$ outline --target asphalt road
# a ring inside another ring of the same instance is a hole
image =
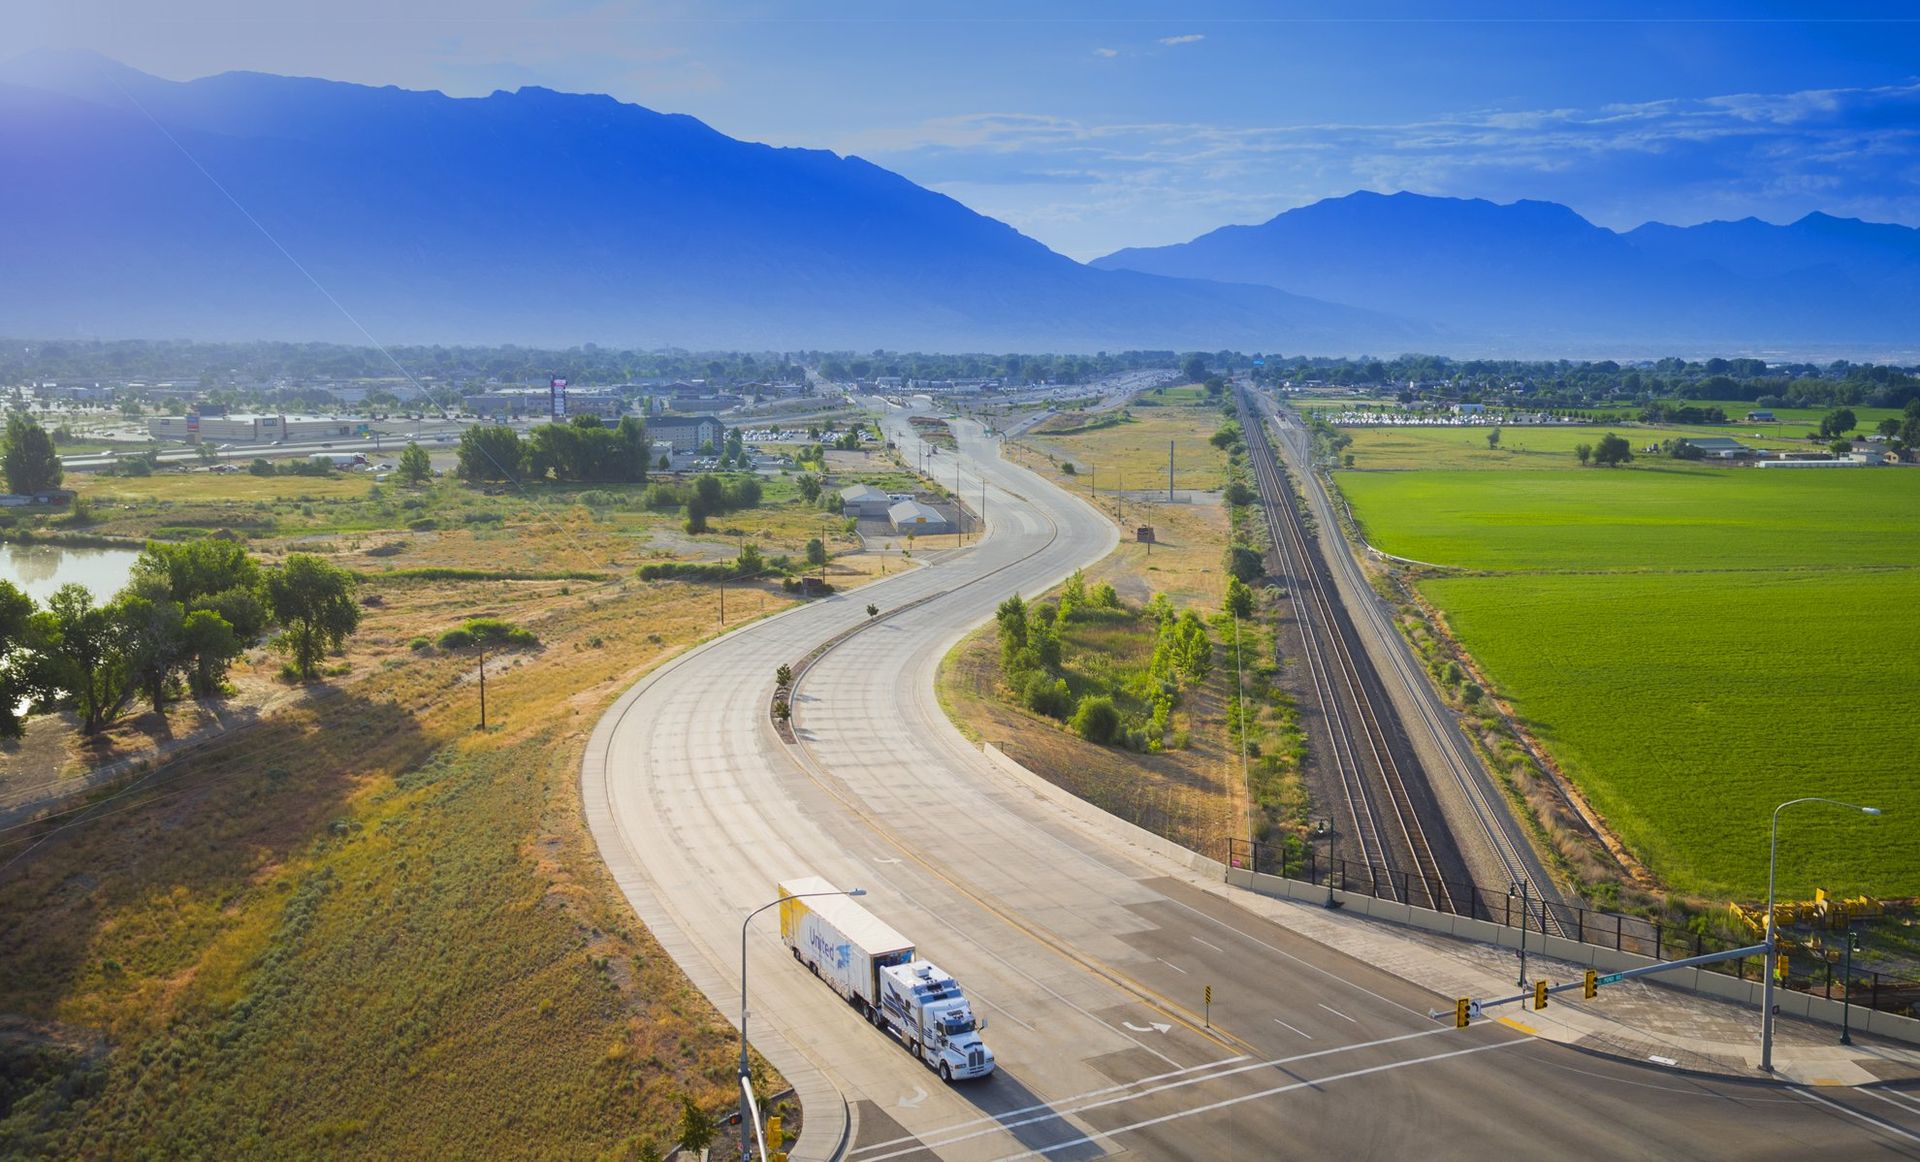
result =
[[[1437,996],[1239,910],[1189,874],[1143,856],[986,762],[939,711],[931,681],[941,655],[1012,590],[1035,594],[1114,545],[1114,529],[1082,503],[962,438],[963,484],[973,495],[986,475],[992,535],[975,551],[762,621],[687,654],[641,681],[599,724],[582,770],[587,814],[611,870],[643,920],[722,1012],[737,1013],[743,915],[774,897],[774,880],[809,873],[871,892],[864,903],[956,975],[977,1003],[1002,1069],[987,1081],[945,1086],[788,958],[770,912],[748,928],[752,1041],[799,1089],[807,1125],[795,1158],[1088,1158],[1130,1151],[1141,1158],[1316,1157],[1765,1157],[1920,1156],[1920,1099],[1701,1080],[1582,1054],[1491,1021],[1458,1031],[1427,1018]],[[776,667],[863,623],[805,674],[794,696],[799,745],[782,744],[766,716]]]

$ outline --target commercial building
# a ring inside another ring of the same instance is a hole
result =
[[[653,440],[670,442],[676,453],[695,453],[710,444],[717,450],[725,439],[725,426],[713,416],[656,416],[649,419],[647,426],[648,435]]]
[[[896,532],[905,535],[909,533],[924,535],[948,533],[953,531],[952,523],[936,509],[920,501],[910,499],[898,501],[888,511],[888,516]]]
[[[1722,437],[1687,437],[1682,440],[1683,443],[1697,450],[1707,459],[1739,459],[1754,456],[1754,449],[1730,438]]]
[[[350,417],[316,417],[236,413],[223,416],[203,416],[191,413],[183,416],[157,416],[147,420],[152,438],[190,443],[270,443],[277,441],[327,440],[338,437],[352,438],[369,430],[366,420]]]

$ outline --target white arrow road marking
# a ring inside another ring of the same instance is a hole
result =
[[[909,1098],[902,1098],[896,1103],[899,1108],[915,1108],[922,1104],[929,1095],[927,1091],[916,1085],[913,1088],[913,1096]]]
[[[1167,1023],[1151,1022],[1145,1027],[1137,1026],[1130,1022],[1123,1021],[1124,1028],[1137,1033],[1155,1031],[1164,1034],[1171,1030],[1172,1025]]]

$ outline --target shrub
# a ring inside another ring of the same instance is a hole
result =
[[[406,527],[413,531],[430,531],[438,528],[438,522],[435,518],[425,517],[410,520],[406,522]]]
[[[416,652],[427,652],[432,648],[432,644],[428,638],[423,635],[414,637],[408,642],[409,648]]]
[[[1022,681],[1021,690],[1024,702],[1032,711],[1060,720],[1066,720],[1074,711],[1074,699],[1064,679],[1055,678],[1043,670],[1034,670],[1027,673]]]
[[[1121,725],[1119,713],[1110,697],[1103,695],[1094,695],[1083,699],[1072,717],[1071,726],[1085,740],[1103,745],[1112,742]]]

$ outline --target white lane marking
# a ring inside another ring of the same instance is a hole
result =
[[[1895,1135],[1920,1144],[1920,1136],[1910,1132],[1883,1119],[1854,1110],[1840,1103],[1824,1098],[1798,1087],[1790,1087],[1789,1091],[1808,1100],[1833,1109],[1864,1122],[1870,1126],[1885,1133]]]
[[[1857,1091],[1876,1098],[1904,1112],[1920,1111],[1920,1105],[1911,1098],[1897,1092],[1890,1094],[1876,1088],[1866,1087],[1858,1087]]]
[[[916,1084],[913,1088],[913,1096],[909,1098],[902,1098],[896,1103],[899,1108],[915,1108],[921,1105],[929,1095],[927,1091]]]
[[[1131,1082],[1105,1087],[1057,1099],[1061,1103],[1068,1103],[1117,1093],[1134,1087],[1243,1063],[1250,1059],[1246,1054],[1235,1057],[1148,1076]],[[990,1122],[998,1122],[1001,1117],[1017,1116],[1051,1108],[1052,1104],[1044,1102],[1005,1111],[997,1115],[971,1119],[928,1132],[941,1133]],[[919,1141],[918,1135],[868,1144],[850,1151],[850,1156],[856,1156],[890,1146]]]
[[[1205,947],[1224,954],[1225,950],[1218,946],[1196,936],[1189,937],[1195,942],[1200,944]]]
[[[1164,1034],[1170,1031],[1173,1026],[1167,1023],[1151,1022],[1146,1027],[1136,1026],[1130,1022],[1123,1021],[1124,1028],[1137,1033],[1157,1032]]]
[[[1156,958],[1159,962],[1168,966],[1185,975],[1188,974],[1188,970],[1183,969],[1162,958]]]
[[[1135,1092],[1077,1105],[1070,1105],[1071,1099],[1029,1107],[1031,1111],[1047,1110],[1042,1116],[1013,1121],[1005,1120],[1019,1111],[1010,1111],[989,1119],[976,1119],[996,1123],[988,1128],[939,1140],[932,1139],[935,1131],[896,1141],[915,1143],[908,1148],[869,1158],[865,1162],[879,1162],[925,1150],[936,1149],[990,1134],[1051,1120],[1172,1090],[1260,1070],[1295,1064],[1303,1061],[1420,1038],[1458,1032],[1453,1027],[1439,1027],[1385,1038],[1240,1065],[1203,1076],[1171,1081]],[[1517,1037],[1501,1044],[1528,1044],[1529,1038]]]
[[[1322,1003],[1318,1006],[1332,1014],[1353,1023],[1358,1023],[1355,1019],[1345,1014]]]
[[[873,862],[886,865],[896,865],[902,862],[899,858],[891,858],[873,857]]]
[[[1311,1035],[1300,1029],[1277,1017],[1272,1020],[1278,1024],[1303,1037],[1310,1040],[1313,1039]]]
[[[1296,1082],[1136,1122],[1016,1154],[1004,1156],[997,1162],[1014,1162],[1018,1159],[1041,1157],[1056,1151],[1094,1143],[1102,1139],[1112,1139],[1118,1135],[1201,1114],[1207,1114],[1248,1102],[1276,1096],[1306,1088],[1320,1088],[1336,1082],[1403,1068],[1505,1048],[1525,1042],[1500,1042],[1369,1067],[1314,1080]]]

